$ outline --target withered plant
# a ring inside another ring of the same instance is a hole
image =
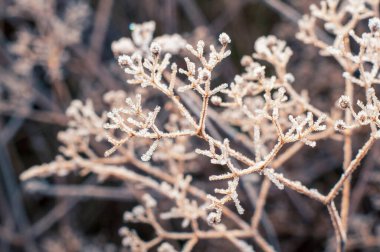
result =
[[[119,229],[124,245],[132,251],[192,251],[201,240],[224,239],[241,251],[253,251],[254,246],[263,251],[275,251],[259,232],[260,222],[271,184],[280,190],[290,189],[326,206],[336,238],[336,251],[343,251],[351,236],[347,236],[351,191],[350,178],[380,136],[380,103],[374,87],[379,83],[380,35],[379,0],[327,0],[310,7],[311,13],[300,20],[298,38],[306,44],[319,48],[321,56],[334,58],[341,68],[345,84],[344,93],[335,104],[331,104],[331,111],[323,111],[312,105],[306,92],[297,92],[293,86],[296,78],[286,70],[293,52],[285,42],[273,36],[261,37],[254,43],[254,54],[242,58],[243,73],[232,77],[232,83],[218,83],[218,67],[231,53],[228,46],[233,42],[225,32],[218,36],[218,45],[208,45],[202,40],[190,45],[179,35],[169,35],[153,38],[156,23],[131,24],[132,38],[122,38],[111,45],[121,69],[125,70],[127,83],[137,86],[133,89],[107,92],[103,97],[109,108],[108,112],[97,114],[91,101],[73,101],[65,113],[70,119],[67,130],[60,132],[58,138],[62,143],[60,153],[53,162],[32,167],[21,175],[22,180],[55,175],[63,176],[73,171],[83,176],[93,173],[102,181],[111,177],[127,183],[129,189],[142,203],[124,214],[125,221],[149,224],[155,232],[155,237],[148,241],[141,239],[136,232],[126,226]],[[327,140],[340,142],[343,147],[341,176],[327,192],[320,192],[280,173],[278,169],[303,148],[314,148],[318,152],[318,141]],[[254,212],[247,214],[238,190],[245,178],[262,181]],[[209,159],[209,184],[212,191],[197,186],[196,178],[192,174],[201,158]],[[354,152],[352,140],[358,129],[365,129],[368,136],[359,150]],[[172,219],[181,219],[181,228],[174,230],[167,229],[164,222]],[[100,154],[97,143],[107,141],[109,149]],[[365,31],[360,30],[362,22],[369,23]],[[165,197],[171,205],[159,203]],[[172,241],[184,241],[181,247]],[[172,62],[172,55],[176,55],[176,63]],[[329,33],[327,38],[320,33]],[[231,202],[235,209],[228,208]],[[314,83],[310,80],[310,90]],[[335,207],[338,200],[341,206]]]

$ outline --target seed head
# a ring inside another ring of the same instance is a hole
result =
[[[338,107],[344,110],[345,109],[349,108],[351,106],[351,102],[349,97],[344,95],[340,97],[337,103]]]
[[[212,104],[217,105],[215,106],[219,106],[222,102],[222,98],[218,96],[212,96],[211,99]]]
[[[241,60],[241,64],[243,67],[247,67],[248,66],[252,63],[253,63],[253,61],[251,57],[247,55],[243,56]]]
[[[338,120],[335,124],[335,130],[339,131],[343,131],[347,129],[347,127],[344,121],[342,120]]]
[[[231,43],[231,39],[230,38],[226,33],[221,33],[219,36],[219,42],[224,46],[225,46],[230,43]]]
[[[219,215],[217,212],[211,212],[208,214],[207,221],[209,225],[214,225],[220,223],[221,219],[220,213]]]
[[[357,114],[357,118],[359,122],[361,125],[365,125],[368,124],[369,117],[368,116],[366,112],[365,111],[361,111]]]
[[[204,82],[206,82],[210,80],[211,76],[211,72],[208,70],[204,68],[205,69],[202,69],[199,73],[199,78]]]
[[[150,49],[151,53],[155,56],[159,55],[159,54],[161,50],[161,48],[159,44],[155,42],[153,42],[150,47]]]
[[[129,56],[125,55],[122,55],[118,57],[118,64],[122,67],[127,67],[129,64]]]
[[[293,83],[295,81],[295,77],[290,73],[286,73],[288,74],[284,74],[286,75],[284,76],[286,81],[289,83]]]
[[[376,17],[369,19],[368,26],[371,32],[376,32],[380,30],[380,19]]]

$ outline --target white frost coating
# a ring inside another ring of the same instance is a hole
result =
[[[146,162],[150,160],[154,152],[158,146],[158,142],[160,141],[157,140],[153,142],[153,143],[148,150],[143,156],[142,154],[141,160]]]
[[[274,184],[276,185],[278,189],[282,190],[284,189],[284,185],[275,177],[274,170],[270,168],[267,168],[263,170],[263,174]]]

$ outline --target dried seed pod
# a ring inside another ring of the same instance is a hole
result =
[[[351,102],[349,97],[344,95],[340,97],[337,103],[338,107],[344,110],[345,109],[349,108],[351,106]]]

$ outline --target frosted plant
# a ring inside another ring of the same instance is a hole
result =
[[[64,98],[70,97],[64,82],[63,67],[68,61],[71,56],[68,48],[80,43],[82,38],[82,34],[87,25],[90,14],[90,8],[85,2],[77,1],[65,1],[58,10],[56,0],[47,1],[43,0],[33,1],[17,0],[8,5],[4,11],[6,18],[11,19],[15,17],[21,18],[19,23],[18,21],[14,41],[9,41],[5,48],[10,52],[6,56],[8,63],[4,64],[0,67],[0,73],[1,77],[0,86],[0,112],[5,115],[10,114],[14,114],[25,117],[31,117],[36,120],[53,123],[50,118],[55,116],[47,111],[38,111],[36,114],[37,109],[32,109],[33,105],[40,106],[39,102],[46,106],[50,102],[40,90],[36,88],[39,84],[39,78],[34,70],[37,66],[42,67],[48,77],[46,81],[51,85],[54,97],[63,102]],[[48,109],[54,110],[57,107]],[[48,107],[52,107],[51,103]],[[33,116],[29,115],[33,112]]]
[[[111,46],[112,51],[116,56],[123,55],[137,54],[145,56],[149,54],[150,45],[153,43],[157,43],[164,52],[174,53],[175,54],[185,47],[186,42],[181,36],[177,34],[169,35],[165,35],[153,38],[154,30],[155,32],[156,25],[154,21],[151,21],[140,24],[132,23],[129,27],[132,33],[132,38],[123,37],[118,40],[113,42]]]
[[[2,98],[0,102],[0,111],[4,111],[15,110],[21,107],[28,107],[33,100],[32,84],[31,81],[25,78],[21,77],[14,73],[5,71],[5,69],[0,69],[0,73],[1,77],[0,84],[0,97]]]
[[[331,202],[338,192],[337,189],[344,185],[343,191],[341,213],[341,222],[333,220],[335,227],[337,240],[341,247],[337,249],[343,249],[346,238],[346,232],[348,224],[348,217],[350,201],[350,180],[348,175],[352,173],[357,167],[360,161],[365,155],[378,137],[378,130],[376,124],[376,117],[378,108],[374,107],[377,99],[372,88],[373,85],[377,84],[378,72],[378,64],[376,55],[378,54],[378,42],[376,39],[378,32],[377,27],[379,22],[378,15],[379,0],[341,1],[321,1],[321,6],[313,5],[310,7],[311,15],[305,15],[299,23],[300,31],[296,36],[307,44],[311,44],[319,48],[322,55],[334,57],[343,69],[343,76],[345,80],[345,94],[341,97],[337,103],[339,107],[345,111],[344,119],[338,120],[335,124],[335,128],[343,133],[344,137],[344,160],[343,164],[344,172],[341,179],[333,188],[327,196],[326,202]],[[371,125],[371,131],[369,140],[365,143],[354,159],[352,159],[353,154],[352,147],[352,137],[353,131],[360,125]],[[357,103],[362,110],[355,114],[353,107],[354,95],[354,84],[364,88],[367,99],[366,105],[362,102]],[[320,39],[316,31],[317,25],[317,20],[321,20],[323,24],[324,29],[333,34],[333,41],[327,41]],[[357,36],[354,31],[362,20],[367,20],[369,31]],[[359,48],[358,52],[351,50],[354,42]],[[349,41],[351,37],[354,41]],[[358,71],[358,75],[353,74]],[[329,208],[330,212],[334,209]],[[340,215],[335,214],[337,218]]]
[[[42,1],[44,0],[33,1],[17,0],[14,4],[8,8],[9,14],[17,16],[22,15],[29,17],[35,22],[37,27],[36,31],[29,29],[24,29],[20,30],[17,36],[17,40],[10,45],[10,50],[17,58],[14,68],[17,73],[28,76],[35,65],[41,65],[46,68],[50,78],[53,80],[62,80],[61,66],[68,58],[65,48],[76,43],[80,42],[82,33],[90,13],[88,5],[82,2],[70,1],[67,5],[61,18],[56,12],[56,5],[55,1]]]
[[[240,60],[245,72],[234,77],[232,83],[216,83],[217,67],[230,55],[229,44],[233,43],[228,35],[223,32],[218,38],[218,45],[208,44],[201,40],[194,45],[186,44],[188,56],[176,63],[172,62],[172,53],[177,53],[179,49],[162,39],[152,38],[155,27],[153,22],[132,25],[132,39],[124,38],[111,45],[118,58],[118,63],[127,75],[127,82],[138,87],[130,93],[112,91],[103,97],[109,105],[109,112],[98,115],[89,101],[85,103],[74,101],[66,112],[70,118],[69,129],[58,136],[63,145],[60,156],[51,163],[33,167],[21,175],[22,180],[77,171],[81,174],[94,173],[101,179],[112,177],[137,185],[144,193],[140,204],[124,215],[124,221],[146,223],[153,227],[156,237],[149,241],[142,240],[137,233],[125,227],[119,229],[125,245],[133,251],[145,251],[156,248],[160,251],[174,251],[178,250],[170,242],[174,240],[184,240],[182,251],[194,250],[200,240],[225,238],[239,251],[254,251],[247,239],[252,239],[262,251],[274,250],[259,233],[259,223],[271,184],[280,190],[287,188],[310,198],[326,206],[335,232],[337,252],[344,250],[347,240],[350,178],[380,135],[379,130],[380,103],[373,86],[378,84],[378,56],[380,49],[378,41],[380,22],[375,16],[379,1],[347,1],[329,0],[321,2],[320,6],[311,6],[311,15],[303,17],[297,37],[306,43],[318,47],[322,55],[334,57],[342,67],[345,84],[345,92],[335,104],[344,111],[344,116],[326,113],[313,106],[304,92],[298,93],[291,85],[297,80],[287,69],[292,52],[285,42],[273,36],[261,37],[255,42],[253,56],[245,56]],[[327,193],[320,192],[288,177],[277,170],[303,147],[318,149],[318,141],[324,139],[343,141],[344,153],[341,176]],[[263,178],[255,209],[249,224],[238,215],[248,214],[239,189],[243,177],[255,173]],[[197,187],[188,165],[199,156],[209,159],[210,164],[219,166],[227,172],[216,172],[210,167],[210,184],[214,190],[207,193]],[[352,137],[356,129],[369,126],[369,137],[357,154],[353,154]],[[316,31],[318,19],[322,21],[324,29],[332,34],[333,41],[320,40]],[[109,145],[103,154],[92,150],[91,138],[101,141],[107,139]],[[153,90],[165,98],[163,103],[148,106],[149,93],[144,90]],[[182,230],[166,230],[162,222],[169,219],[180,219]],[[354,103],[353,84],[364,89],[366,101]],[[368,31],[359,35],[354,32],[359,22],[368,19]],[[221,138],[213,128],[215,120],[227,134]],[[163,210],[158,201],[162,197],[171,201],[170,208]],[[361,49],[357,52],[350,50],[350,37]],[[342,204],[338,212],[335,201],[342,190]],[[237,214],[228,208],[231,202],[235,206]],[[271,75],[266,66],[274,67]],[[246,147],[250,152],[243,152],[241,147]],[[214,111],[216,107],[222,111],[218,114]],[[198,105],[193,108],[189,100]],[[223,224],[226,218],[231,225]]]

